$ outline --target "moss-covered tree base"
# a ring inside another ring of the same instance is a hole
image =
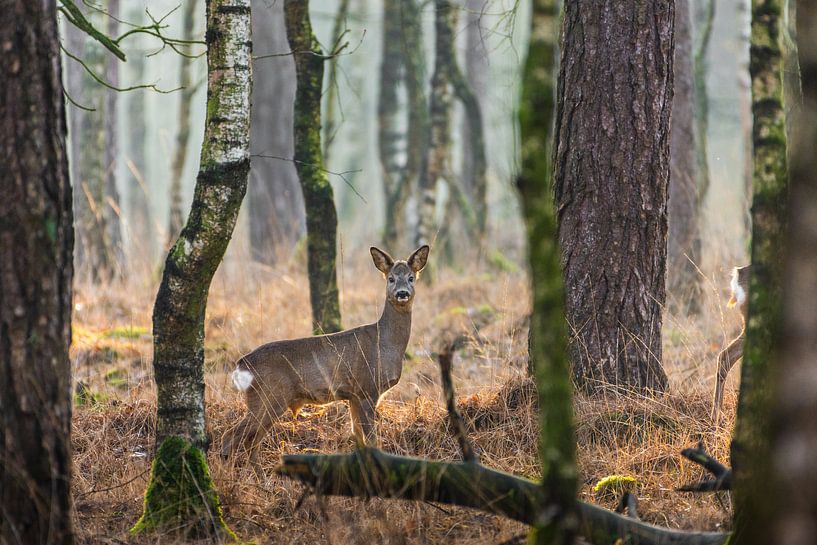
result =
[[[223,518],[223,513],[209,471],[204,453],[182,437],[172,436],[164,440],[158,450],[152,465],[150,479],[145,495],[143,515],[129,531],[133,534],[151,532],[172,533],[184,538],[210,538],[220,541],[237,541],[237,537],[228,527]]]

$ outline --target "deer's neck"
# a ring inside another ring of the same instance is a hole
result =
[[[409,340],[411,328],[411,308],[406,311],[399,310],[387,300],[384,307],[383,313],[377,323],[381,348],[396,348],[400,353],[401,359]]]

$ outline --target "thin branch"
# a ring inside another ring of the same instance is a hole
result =
[[[280,53],[272,53],[253,56],[253,60],[260,60],[268,58],[290,56],[298,54],[303,54],[315,56],[325,60],[329,60],[336,57],[352,55],[359,49],[366,35],[366,30],[364,29],[357,45],[352,50],[345,53],[343,51],[348,47],[349,43],[346,42],[336,49],[333,53],[326,55],[311,50],[291,51]]]
[[[701,443],[695,448],[688,448],[683,450],[681,454],[691,461],[701,466],[714,475],[714,479],[703,480],[696,483],[692,483],[678,488],[679,491],[696,492],[702,492],[726,490],[731,490],[731,484],[732,472],[733,471],[705,452]]]
[[[355,187],[345,175],[363,172],[362,169],[351,170],[340,172],[334,172],[322,167],[318,167],[318,165],[295,160],[294,158],[290,158],[268,154],[252,154],[251,157],[256,157],[281,160],[316,168],[328,174],[340,177],[353,192],[365,203],[368,203],[362,195]]]
[[[455,394],[451,372],[452,364],[452,347],[449,343],[438,356],[441,375],[443,392],[446,400],[447,410],[450,422],[450,428],[452,434],[458,442],[462,455],[464,461],[468,463],[479,463],[479,458],[477,453],[469,441],[464,423],[456,405]]]
[[[57,10],[64,15],[67,21],[100,43],[122,61],[126,61],[126,57],[123,51],[119,48],[117,43],[109,37],[95,28],[91,22],[86,18],[80,9],[76,6],[72,0],[60,0],[62,6]]]
[[[60,49],[71,59],[79,63],[94,80],[98,83],[109,89],[119,92],[125,92],[140,89],[149,89],[162,94],[168,94],[179,90],[182,88],[177,88],[169,90],[164,90],[160,89],[154,84],[144,84],[127,87],[118,87],[109,83],[99,76],[89,67],[85,64],[83,60],[69,52],[64,46],[60,45]]]

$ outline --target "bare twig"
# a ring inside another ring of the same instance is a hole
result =
[[[452,346],[448,344],[438,356],[441,375],[443,392],[446,400],[447,409],[450,422],[450,428],[453,435],[459,444],[462,455],[464,461],[470,463],[479,463],[478,455],[469,441],[464,423],[456,405],[456,400],[451,372],[452,362]]]
[[[681,454],[688,459],[701,466],[714,475],[714,479],[703,480],[698,482],[682,486],[677,490],[691,492],[701,492],[727,490],[731,490],[731,485],[732,471],[717,460],[705,452],[703,445],[699,443],[698,447],[684,449]]]
[[[91,68],[87,66],[83,60],[68,51],[61,44],[60,46],[61,50],[70,58],[80,64],[85,70],[96,82],[105,87],[118,92],[123,92],[141,89],[149,89],[162,94],[168,94],[179,90],[182,88],[177,88],[169,90],[164,90],[160,89],[154,84],[144,84],[127,87],[120,87],[112,85],[94,72]]]
[[[251,157],[256,157],[281,160],[318,168],[322,171],[330,175],[334,175],[340,177],[353,192],[365,203],[367,203],[366,199],[363,196],[350,181],[347,177],[348,174],[352,174],[362,172],[362,169],[352,170],[340,172],[336,172],[320,167],[317,165],[295,160],[294,158],[290,158],[268,154],[252,154]]]

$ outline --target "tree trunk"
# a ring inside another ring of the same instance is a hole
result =
[[[523,77],[520,107],[521,172],[518,181],[527,229],[533,300],[531,327],[530,359],[534,366],[539,400],[540,438],[540,458],[542,466],[542,501],[535,524],[535,542],[545,544],[571,544],[577,531],[578,521],[575,511],[576,482],[575,449],[573,426],[572,390],[567,353],[567,327],[564,311],[564,291],[561,275],[550,151],[552,138],[555,41],[557,34],[558,9],[555,0],[536,0],[533,5],[531,36]]]
[[[698,191],[699,178],[696,133],[696,89],[693,68],[693,51],[689,0],[676,0],[675,24],[674,92],[670,141],[671,152],[670,157],[668,261],[667,289],[675,311],[683,314],[700,312],[701,283],[696,265],[700,265],[701,245],[699,228],[700,202]]]
[[[748,311],[737,420],[730,452],[735,481],[734,492],[736,543],[776,543],[770,524],[766,475],[771,431],[768,415],[772,370],[777,359],[776,348],[780,333],[782,290],[782,263],[785,256],[785,238],[788,183],[784,102],[782,41],[783,21],[783,0],[753,0],[750,60],[752,91],[754,166],[752,217],[752,267],[750,277]]]
[[[275,264],[282,255],[286,257],[305,232],[303,199],[294,162],[290,160],[293,156],[293,104],[295,92],[295,68],[292,56],[286,55],[255,60],[252,107],[251,144],[252,154],[248,201],[251,251],[254,260],[267,264]],[[283,1],[270,3],[266,0],[253,0],[253,32],[254,52],[259,55],[284,53],[289,50],[284,22]],[[278,158],[261,157],[257,155],[270,155]]]
[[[401,166],[398,161],[402,140],[399,128],[399,117],[398,90],[402,76],[403,63],[402,8],[402,0],[385,0],[383,4],[383,22],[382,55],[380,70],[380,83],[378,103],[378,148],[386,207],[383,241],[384,246],[391,249],[397,247],[398,236],[401,228],[402,209],[398,210],[399,201],[398,194],[402,191]]]
[[[0,43],[5,45],[0,61],[0,148],[5,161],[0,173],[0,245],[3,255],[0,265],[0,461],[0,539],[1,543],[50,544],[70,544],[74,541],[70,492],[71,475],[70,430],[72,399],[68,349],[71,341],[72,253],[73,244],[72,205],[66,146],[66,125],[55,1],[17,1],[3,2],[4,19],[0,27]]]
[[[416,245],[431,244],[435,240],[438,228],[436,224],[437,189],[438,180],[449,173],[451,99],[450,82],[450,60],[454,52],[453,41],[453,30],[456,24],[457,10],[453,8],[448,0],[435,0],[435,67],[431,82],[429,145],[424,155],[418,185],[420,199],[418,228],[416,240]]]
[[[770,483],[773,487],[767,497],[787,499],[765,503],[772,516],[772,530],[777,545],[795,545],[812,542],[817,521],[817,460],[812,454],[817,448],[817,421],[813,418],[817,408],[817,390],[812,379],[817,375],[817,354],[815,350],[817,294],[817,231],[813,218],[817,217],[817,187],[814,183],[814,176],[817,171],[817,154],[813,153],[817,145],[817,7],[812,1],[800,1],[798,5],[798,41],[803,99],[792,140],[794,147],[791,164],[789,209],[790,227],[788,241],[790,249],[784,276],[783,319],[780,356],[773,383],[775,387],[771,409],[771,460],[785,460],[785,463],[770,464]]]
[[[583,390],[593,392],[609,387],[663,392],[668,382],[661,365],[661,331],[665,286],[667,230],[667,184],[669,176],[669,126],[672,97],[674,1],[639,3],[635,7],[607,0],[591,7],[575,0],[565,2],[556,121],[555,180],[568,321],[572,330],[571,348],[574,380]]]
[[[198,175],[189,217],[179,237],[168,254],[153,313],[154,369],[158,398],[156,443],[158,447],[146,493],[144,515],[131,530],[135,533],[156,530],[177,532],[187,535],[233,535],[224,523],[219,503],[202,451],[207,449],[204,403],[204,326],[207,297],[211,281],[229,243],[246,189],[250,163],[251,20],[250,0],[208,0],[206,4],[207,24],[207,114]]]
[[[332,56],[329,60],[329,68],[327,76],[328,84],[326,104],[325,122],[323,130],[323,159],[326,164],[330,164],[330,153],[332,144],[338,129],[335,116],[336,101],[339,101],[338,97],[337,68],[339,57],[332,52]],[[337,11],[333,27],[332,36],[332,47],[336,48],[340,46],[340,42],[345,30],[340,27],[345,24],[349,9],[350,0],[340,0],[340,4]]]
[[[112,89],[105,89],[105,103],[104,130],[105,136],[104,155],[105,201],[103,208],[107,237],[110,243],[114,275],[122,276],[124,261],[124,256],[122,244],[122,232],[120,219],[121,201],[117,184],[118,173],[119,141],[117,133],[119,123],[117,105],[120,93]],[[112,36],[119,36],[120,0],[107,0],[107,35]],[[119,86],[119,68],[120,60],[105,50],[105,74],[109,83],[115,86]]]
[[[178,131],[176,137],[176,146],[172,162],[171,171],[169,225],[167,237],[167,244],[168,248],[177,239],[182,227],[182,178],[187,155],[190,127],[192,98],[196,90],[192,82],[192,58],[185,56],[179,56],[180,83],[178,119]],[[196,10],[199,4],[196,0],[185,0],[182,17],[184,22],[183,35],[184,40],[193,40]],[[191,50],[186,53],[192,54]]]
[[[287,0],[284,5],[288,40],[295,59],[297,86],[294,108],[294,130],[295,148],[294,157],[303,193],[306,211],[308,267],[313,323],[315,333],[330,333],[342,330],[336,274],[336,240],[337,218],[332,187],[329,183],[323,164],[321,152],[321,98],[323,75],[323,54],[312,32],[308,1]]]
[[[694,72],[695,116],[697,167],[697,190],[699,202],[704,202],[709,189],[710,181],[710,174],[708,160],[708,130],[709,98],[706,85],[706,78],[709,70],[707,57],[714,24],[716,0],[704,0],[699,6],[703,9],[696,19],[698,28],[698,39],[696,44],[693,68]]]

